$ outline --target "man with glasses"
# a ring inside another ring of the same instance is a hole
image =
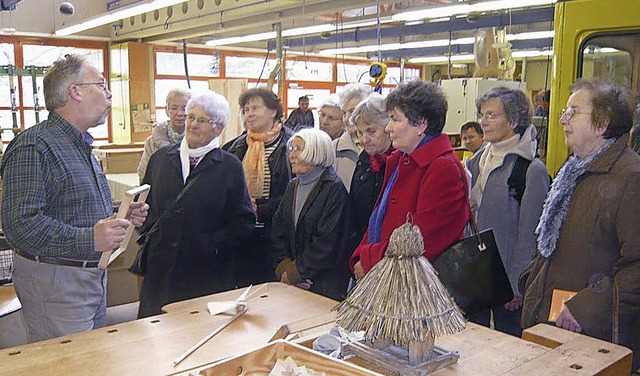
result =
[[[319,121],[320,129],[327,133],[331,138],[332,140],[336,140],[342,135],[345,130],[345,126],[343,120],[343,113],[341,107],[340,97],[336,94],[331,94],[322,104],[319,108],[318,115],[319,113]]]
[[[477,152],[466,164],[472,176],[471,183],[470,204],[476,218],[479,230],[492,229],[515,296],[512,301],[470,318],[474,322],[488,326],[492,310],[495,329],[519,337],[521,333],[520,321],[522,302],[522,296],[518,293],[517,284],[519,275],[529,262],[536,247],[535,231],[549,186],[549,176],[543,163],[535,156],[536,148],[535,127],[531,124],[532,114],[531,103],[522,91],[499,87],[491,90],[477,99],[476,104],[486,147]]]
[[[137,169],[140,181],[142,181],[145,174],[150,157],[156,151],[162,147],[180,142],[184,134],[186,114],[186,105],[192,94],[187,90],[177,88],[173,88],[168,94],[166,98],[166,106],[165,110],[169,118],[166,122],[158,124],[153,128],[152,133],[145,141],[143,153]]]
[[[115,219],[107,180],[91,150],[92,137],[87,130],[104,123],[111,109],[111,94],[101,73],[82,56],[68,55],[49,67],[44,78],[44,92],[48,119],[18,135],[8,146],[0,171],[3,180],[2,221],[7,240],[15,253],[13,281],[17,295],[21,302],[29,343],[102,327],[106,325],[106,271],[97,267],[102,252],[118,248],[124,240],[126,228],[132,225],[141,226],[146,218],[148,205],[140,203],[133,205],[127,219]]]

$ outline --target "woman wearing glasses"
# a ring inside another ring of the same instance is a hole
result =
[[[574,151],[560,170],[547,197],[537,229],[537,251],[533,260],[523,273],[519,285],[524,296],[522,319],[523,328],[549,321],[553,291],[557,289],[573,291],[577,294],[565,303],[554,325],[575,332],[579,332],[628,347],[633,351],[634,371],[640,366],[640,234],[638,227],[638,218],[640,211],[640,157],[627,146],[635,103],[627,90],[596,81],[583,79],[574,84],[560,123],[564,129],[566,144]]]
[[[187,103],[186,135],[180,143],[164,147],[152,155],[143,182],[152,186],[147,202],[150,206],[149,217],[142,232],[151,241],[147,247],[147,267],[142,286],[139,313],[139,318],[159,314],[163,305],[173,302],[233,289],[237,285],[233,267],[235,254],[246,247],[241,247],[253,231],[255,220],[241,164],[236,157],[219,149],[219,137],[229,119],[229,105],[224,96],[208,91],[192,97]],[[157,230],[149,231],[157,220]]]
[[[303,129],[296,133],[288,142],[290,160],[293,173],[297,176],[289,184],[273,219],[271,253],[276,265],[275,274],[280,281],[341,301],[345,294],[350,274],[347,267],[349,230],[348,195],[342,182],[332,167],[335,157],[335,153],[330,137],[323,131],[315,129]]]
[[[472,176],[471,185],[470,203],[475,213],[479,230],[493,229],[497,245],[514,293],[514,300],[494,308],[469,319],[482,325],[489,326],[492,310],[495,329],[519,337],[521,333],[520,321],[522,302],[522,297],[517,291],[517,283],[519,275],[529,262],[535,249],[535,230],[549,186],[549,176],[543,163],[535,155],[537,148],[535,127],[531,124],[532,114],[531,102],[522,91],[499,87],[491,90],[477,99],[476,106],[480,117],[479,122],[484,133],[485,148],[477,153],[466,164]]]

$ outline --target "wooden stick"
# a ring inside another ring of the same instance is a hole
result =
[[[235,308],[240,310],[228,321],[215,329],[204,338],[188,350],[173,361],[173,366],[175,367],[192,353],[195,351],[233,322],[247,311],[246,305],[240,305]]]

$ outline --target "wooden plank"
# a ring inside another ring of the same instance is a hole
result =
[[[21,309],[21,305],[18,299],[13,286],[0,286],[0,317],[2,317],[17,311]]]
[[[138,187],[128,190],[120,205],[116,218],[121,219],[125,219],[131,204],[136,203],[145,202],[151,187],[147,183]],[[129,245],[130,241],[136,226],[130,225],[126,230],[124,239],[119,248],[115,250],[103,252],[99,261],[98,267],[105,270],[116,258],[126,250]]]
[[[555,348],[579,336],[581,334],[562,329],[546,324],[538,324],[523,331],[522,335],[522,339],[545,346],[549,348]]]
[[[328,376],[381,376],[379,374],[356,365],[345,362],[305,348],[301,346],[281,340],[279,340],[268,345],[258,349],[215,364],[208,368],[201,370],[200,374],[206,376],[229,375],[235,375],[240,374],[248,376],[255,375],[267,375],[272,369],[278,359],[285,359],[290,356],[298,366],[305,366],[310,369],[317,372],[323,372]]]
[[[574,338],[530,361],[509,371],[506,375],[539,375],[542,368],[547,375],[558,375],[576,373],[582,375],[597,375],[602,376],[627,375],[631,374],[632,352],[627,348],[583,335],[579,335]]]
[[[335,305],[335,301],[307,291],[279,283],[269,283],[269,295],[248,300],[248,311],[177,366],[173,367],[172,361],[212,330],[228,320],[229,315],[210,316],[206,309],[206,301],[235,300],[245,289],[235,290],[198,299],[203,303],[194,305],[194,299],[185,305],[177,305],[183,308],[166,314],[81,333],[8,349],[0,350],[0,362],[3,374],[12,375],[40,374],[45,369],[48,374],[83,375],[89,373],[97,375],[166,375],[189,371],[267,344],[277,329],[284,324],[327,313]]]
[[[460,355],[458,362],[450,367],[433,373],[434,376],[451,375],[462,375],[491,376],[503,374],[518,366],[538,357],[550,350],[543,346],[522,340],[517,337],[512,336],[472,323],[467,323],[466,330],[453,335],[436,338],[435,345],[449,351],[458,351]]]

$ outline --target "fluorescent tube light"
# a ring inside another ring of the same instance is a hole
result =
[[[392,43],[380,45],[380,51],[392,51],[404,49],[410,49],[449,46],[449,39],[441,39],[439,40],[422,41],[402,43]],[[322,55],[345,55],[357,53],[375,52],[379,50],[377,45],[367,45],[368,46],[338,48],[334,49],[326,49],[318,52]],[[528,32],[516,34],[507,34],[507,40],[527,40],[552,38],[555,31],[543,31],[541,32]],[[468,37],[451,40],[451,45],[463,45],[472,44],[476,41],[474,37]]]
[[[409,59],[409,63],[428,63],[449,62],[447,61],[458,62],[466,61],[470,62],[474,61],[475,56],[472,54],[464,54],[462,55],[452,55],[450,61],[448,56],[436,56],[424,57]]]
[[[277,36],[276,32],[268,32],[266,33],[261,33],[248,35],[240,37],[233,37],[210,40],[204,43],[208,46],[219,46],[239,43],[273,39]],[[336,24],[323,24],[321,25],[303,27],[285,30],[282,31],[282,37],[291,37],[314,34],[328,31],[331,32],[336,30]],[[362,27],[377,25],[377,20],[373,19],[369,20],[347,22],[338,26],[340,31]],[[380,20],[381,23],[387,23],[392,22],[392,17],[386,17]]]
[[[522,50],[520,51],[513,51],[511,55],[514,59],[515,58],[536,57],[549,56],[553,55],[554,51],[552,50]]]
[[[446,17],[451,17],[457,15],[467,14],[471,12],[483,12],[510,9],[516,9],[534,6],[542,6],[555,4],[557,0],[496,0],[470,4],[466,4],[438,7],[434,7],[420,10],[400,13],[391,17],[397,21],[414,21],[424,19],[434,19]]]
[[[100,26],[116,22],[116,21],[152,11],[186,2],[188,0],[151,0],[135,6],[121,8],[87,20],[79,24],[74,25],[55,31],[55,36],[65,36],[77,33]]]

